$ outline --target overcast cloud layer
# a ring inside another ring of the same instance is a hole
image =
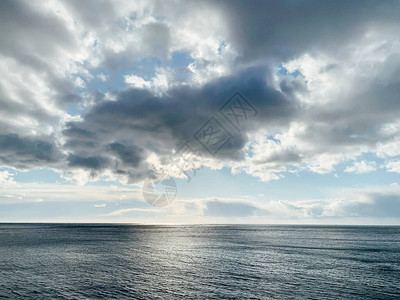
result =
[[[215,169],[227,167],[234,173],[244,172],[261,181],[278,180],[288,174],[305,170],[321,174],[333,173],[339,164],[347,163],[346,173],[362,174],[381,170],[400,174],[400,3],[396,1],[176,1],[55,1],[0,1],[0,8],[0,127],[0,166],[19,170],[27,170],[41,167],[52,168],[70,181],[81,184],[106,177],[126,184],[137,183],[156,171],[167,171],[180,178],[186,177],[181,170],[172,170],[170,157],[187,140],[203,158],[196,162],[196,167],[205,166]],[[215,155],[211,155],[192,135],[213,115],[227,130],[232,137]],[[236,128],[221,116],[219,110],[235,92],[240,92],[256,110]],[[389,210],[398,214],[400,207],[398,197],[377,197],[396,207]],[[224,204],[207,199],[208,206],[209,216],[216,210],[224,210]],[[311,214],[330,215],[327,207],[312,204]],[[253,208],[235,209],[252,213]],[[271,208],[258,208],[266,214]],[[371,200],[371,211],[376,200]],[[185,165],[187,171],[194,165]]]

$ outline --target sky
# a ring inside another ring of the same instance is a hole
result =
[[[400,224],[400,1],[258,1],[254,0],[242,1],[117,1],[12,1],[0,0],[0,222],[222,223],[311,224]]]

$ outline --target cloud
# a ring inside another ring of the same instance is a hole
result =
[[[350,166],[346,168],[344,172],[352,173],[352,172],[360,174],[371,172],[376,170],[376,162],[372,161],[373,162],[368,162],[364,160],[363,160],[359,162],[354,162],[353,166]]]
[[[8,172],[10,171],[4,170],[2,171],[0,171],[0,183],[7,186],[13,184],[15,184],[14,175],[15,174]]]
[[[4,75],[0,85],[0,160],[3,165],[21,169],[52,167],[64,172],[64,177],[82,183],[106,175],[125,183],[138,182],[155,170],[171,170],[170,155],[188,139],[203,157],[202,164],[214,169],[228,167],[234,172],[245,172],[264,181],[281,179],[286,173],[307,170],[321,174],[332,172],[339,163],[352,162],[345,172],[367,173],[376,169],[374,163],[363,160],[364,153],[371,153],[386,159],[386,170],[397,173],[400,127],[398,123],[400,82],[400,43],[398,39],[400,5],[394,1],[354,1],[339,3],[331,1],[269,2],[249,1],[245,9],[240,1],[218,1],[178,2],[168,5],[160,1],[138,2],[109,2],[53,1],[34,5],[26,1],[2,1],[1,6],[1,39],[7,41],[0,46],[0,69]],[[231,138],[214,157],[192,137],[213,115],[228,130]],[[237,90],[257,109],[257,117],[245,120],[237,129],[218,112]],[[173,53],[186,53],[189,59],[178,68],[174,66]],[[126,89],[111,83],[124,82],[130,86]],[[104,83],[97,91],[96,80]]]
[[[212,216],[225,217],[246,217],[258,215],[264,215],[268,214],[268,212],[248,203],[242,202],[225,202],[217,200],[207,202],[206,207],[206,211],[205,209],[204,215],[214,217]]]
[[[70,155],[68,158],[68,162],[69,166],[73,167],[77,167],[76,166],[85,168],[90,169],[100,169],[106,166],[107,165],[107,161],[105,158],[97,156],[83,157],[74,155]]]
[[[136,186],[124,186],[124,187],[112,185],[107,186],[95,185],[90,185],[82,186],[70,184],[42,183],[37,182],[31,183],[27,183],[11,182],[12,178],[9,174],[5,174],[3,170],[0,174],[9,184],[2,183],[0,187],[0,204],[4,205],[9,204],[33,203],[40,199],[45,199],[47,203],[62,202],[72,202],[77,203],[82,201],[87,202],[92,202],[94,205],[98,203],[106,204],[111,203],[128,203],[131,205],[144,205],[145,203],[141,195],[141,190]]]
[[[400,173],[400,161],[396,160],[391,160],[387,162],[385,166],[388,171],[388,172],[399,173]]]
[[[268,85],[267,79],[270,74],[267,68],[245,68],[239,75],[224,77],[200,88],[178,87],[170,89],[166,95],[155,95],[146,90],[130,89],[120,93],[115,101],[101,101],[81,121],[68,123],[63,134],[66,138],[66,145],[71,155],[68,160],[70,166],[77,166],[88,167],[90,161],[92,169],[100,169],[104,166],[117,172],[134,174],[140,172],[139,177],[145,175],[144,168],[148,167],[146,160],[153,152],[163,160],[171,156],[173,149],[177,149],[187,140],[196,141],[193,136],[210,117],[217,116],[226,126],[230,126],[229,134],[234,138],[226,144],[216,156],[220,159],[242,160],[244,156],[243,148],[248,139],[247,133],[253,131],[259,126],[270,124],[279,124],[284,125],[295,112],[296,100]],[[234,128],[217,112],[234,93],[236,88],[249,98],[252,104],[257,110],[261,118],[241,123],[241,132]],[[295,161],[299,160],[298,154],[289,151],[283,154],[277,154],[269,159],[276,161],[284,160]],[[209,153],[197,143],[196,148],[203,156],[210,157]],[[106,159],[99,159],[107,153],[109,155],[108,164]]]
[[[107,214],[103,214],[102,216],[107,217],[118,216],[131,213],[133,212],[136,213],[136,212],[143,213],[155,213],[160,212],[160,210],[153,208],[127,208],[129,209],[125,209],[117,210]]]
[[[130,222],[153,222],[224,223],[320,223],[330,223],[343,224],[350,220],[354,224],[373,224],[399,223],[400,208],[400,192],[399,185],[395,184],[390,186],[373,186],[361,188],[341,189],[335,189],[320,199],[299,200],[271,199],[267,196],[262,196],[262,200],[249,197],[234,198],[230,197],[186,198],[177,197],[169,206],[161,209],[149,207],[142,197],[140,187],[105,186],[95,185],[78,186],[69,184],[17,183],[0,186],[0,205],[17,205],[27,203],[36,203],[54,209],[53,203],[87,203],[86,207],[102,208],[102,214],[97,217],[109,220],[120,220],[119,217]]]
[[[391,195],[379,194],[374,194],[370,196],[369,202],[349,203],[344,204],[342,214],[353,216],[362,217],[387,218],[398,218],[400,214],[400,195],[398,194]]]
[[[355,189],[337,189],[325,198],[317,199],[288,201],[283,199],[279,200],[271,200],[266,197],[261,202],[250,198],[225,198],[219,197],[203,198],[177,199],[163,211],[158,211],[157,217],[160,222],[169,220],[177,222],[236,223],[301,223],[324,223],[343,224],[351,220],[351,224],[382,224],[391,223],[395,224],[399,222],[400,197],[400,191],[397,185],[390,186],[380,186]]]
[[[151,86],[151,82],[144,80],[142,77],[134,75],[125,75],[124,78],[126,83],[132,85],[132,87],[139,88],[150,88]]]
[[[174,80],[174,70],[166,68],[157,67],[154,75],[150,80],[146,80],[139,76],[135,75],[125,75],[124,78],[125,82],[130,86],[134,88],[141,89],[146,89],[151,91],[157,95],[161,95],[165,94],[172,85],[174,85],[173,78]]]
[[[318,1],[303,1],[299,2],[291,1],[270,1],[266,2],[250,1],[244,10],[241,1],[228,1],[210,2],[213,7],[217,8],[229,28],[228,39],[241,55],[242,60],[247,62],[266,58],[281,62],[308,52],[321,52],[336,53],[343,50],[344,45],[350,44],[355,37],[363,36],[370,28],[379,28],[398,24],[397,15],[400,9],[397,1],[391,1],[387,3],[381,3],[377,1],[351,1],[340,3],[333,1],[326,1],[322,3]]]
[[[56,166],[63,156],[55,144],[48,140],[50,137],[21,137],[16,134],[8,134],[4,135],[0,135],[0,160],[3,165],[16,167],[22,169],[28,169],[45,165],[50,166]]]

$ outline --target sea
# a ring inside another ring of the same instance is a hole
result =
[[[400,227],[392,226],[304,226],[276,225],[155,225],[75,224],[0,224],[0,298],[9,299],[400,299]]]

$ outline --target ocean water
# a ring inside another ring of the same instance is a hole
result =
[[[46,224],[0,224],[0,298],[21,299],[400,299],[400,227],[312,226],[252,226],[211,225],[171,226]]]

